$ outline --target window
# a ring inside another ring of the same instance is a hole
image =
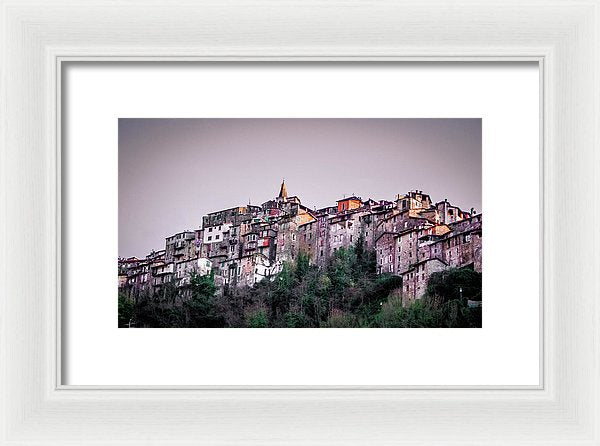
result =
[[[208,230],[208,232],[212,232],[213,228],[211,226]]]
[[[220,235],[216,235],[215,238],[215,240],[219,240],[220,239]]]
[[[210,241],[212,240],[212,236],[208,236],[207,240]]]
[[[389,261],[391,264],[392,260],[392,255],[389,255]]]
[[[393,266],[391,263],[389,266],[389,272],[393,272]]]
[[[351,244],[353,240],[353,237],[354,236],[350,235],[350,240]]]

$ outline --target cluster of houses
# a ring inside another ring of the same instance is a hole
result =
[[[305,207],[297,196],[289,196],[283,181],[278,196],[258,206],[248,205],[213,212],[203,217],[201,228],[193,231],[184,231],[166,238],[164,250],[150,252],[145,258],[118,258],[119,289],[130,296],[155,295],[168,285],[185,289],[193,272],[202,275],[213,273],[216,285],[220,291],[227,285],[235,287],[251,286],[262,280],[268,280],[282,270],[283,262],[292,262],[301,250],[308,254],[311,263],[323,267],[336,250],[354,245],[361,236],[367,248],[376,251],[377,273],[390,273],[401,277],[403,300],[408,302],[420,297],[425,291],[428,279],[432,273],[453,267],[470,267],[481,273],[482,216],[471,209],[468,213],[445,200],[434,203],[429,196],[419,189],[397,196],[394,201],[363,199],[353,196],[338,200],[334,206],[316,210]]]

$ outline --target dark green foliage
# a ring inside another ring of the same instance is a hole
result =
[[[319,327],[326,328],[355,328],[359,326],[358,318],[353,314],[338,309],[334,309],[331,313],[327,320],[321,323]]]
[[[306,327],[310,326],[310,321],[304,313],[296,311],[292,311],[285,314],[285,326],[289,328],[299,328]]]
[[[294,270],[295,275],[295,279],[300,282],[306,276],[309,271],[310,267],[310,259],[307,253],[300,251],[296,259]]]
[[[457,328],[473,328],[482,326],[481,307],[469,307],[469,301],[481,301],[481,274],[467,268],[453,268],[444,271],[432,274],[429,280],[426,295],[407,306],[402,306],[401,299],[389,299],[382,307],[381,312],[378,316],[376,325],[386,327],[423,327],[434,328],[438,327]]]
[[[134,304],[133,300],[121,293],[119,293],[118,298],[118,327],[129,327],[130,323],[132,322],[134,310]]]
[[[447,302],[453,300],[464,298],[479,301],[481,300],[482,278],[481,274],[469,268],[453,268],[432,274],[428,282],[427,291],[427,295],[440,300],[442,302]]]
[[[284,263],[281,272],[270,280],[263,280],[251,288],[226,288],[218,296],[213,276],[191,275],[189,286],[178,289],[172,284],[164,285],[161,292],[151,296],[138,296],[135,302],[119,295],[119,326],[126,326],[131,318],[135,327],[247,327],[251,328],[284,327],[288,328],[317,327],[345,328],[362,327],[481,327],[481,307],[470,307],[467,302],[481,300],[481,274],[469,269],[451,269],[431,275],[426,295],[408,305],[403,305],[401,290],[402,281],[400,277],[388,274],[376,275],[375,252],[365,248],[363,240],[359,239],[353,247],[338,249],[323,269],[311,264],[308,254],[300,252],[293,263]]]
[[[178,298],[178,290],[174,284],[169,283],[164,285],[161,289],[151,296],[147,293],[134,296],[133,320],[136,322],[131,326],[140,327],[181,327],[183,324],[183,316],[180,310],[176,305]]]
[[[263,309],[258,309],[247,313],[246,318],[246,326],[250,328],[267,328],[269,323],[266,311]]]
[[[190,284],[186,291],[190,293],[191,297],[183,302],[183,311],[186,327],[220,327],[224,326],[224,317],[218,313],[216,305],[215,295],[216,289],[213,275],[203,276],[193,273],[190,277]]]
[[[414,328],[437,327],[439,322],[434,308],[424,299],[416,300],[406,307],[402,306],[401,299],[391,299],[383,305],[381,311],[378,315],[376,321],[376,326],[390,328]]]

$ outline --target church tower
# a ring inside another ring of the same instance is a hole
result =
[[[288,198],[287,191],[285,183],[285,180],[283,180],[281,186],[280,191],[278,197],[278,199],[285,202],[287,199]]]

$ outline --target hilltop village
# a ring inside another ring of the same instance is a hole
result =
[[[285,262],[293,262],[299,252],[306,252],[312,264],[323,267],[336,250],[353,245],[362,240],[366,248],[376,251],[377,274],[387,273],[401,277],[401,291],[404,301],[408,303],[422,296],[426,289],[428,279],[432,274],[449,268],[469,267],[480,273],[482,266],[482,214],[477,214],[473,208],[467,212],[445,200],[434,203],[428,194],[418,190],[398,195],[394,201],[363,199],[354,195],[337,200],[336,205],[316,210],[305,207],[297,196],[288,196],[285,182],[282,182],[278,196],[258,206],[250,205],[231,208],[211,213],[203,217],[201,229],[185,231],[167,237],[164,249],[152,252],[144,258],[118,258],[119,290],[130,297],[158,294],[167,283],[183,289],[189,284],[191,274],[207,275],[212,273],[219,291],[226,287],[251,287],[261,280],[269,280],[280,272]]]

